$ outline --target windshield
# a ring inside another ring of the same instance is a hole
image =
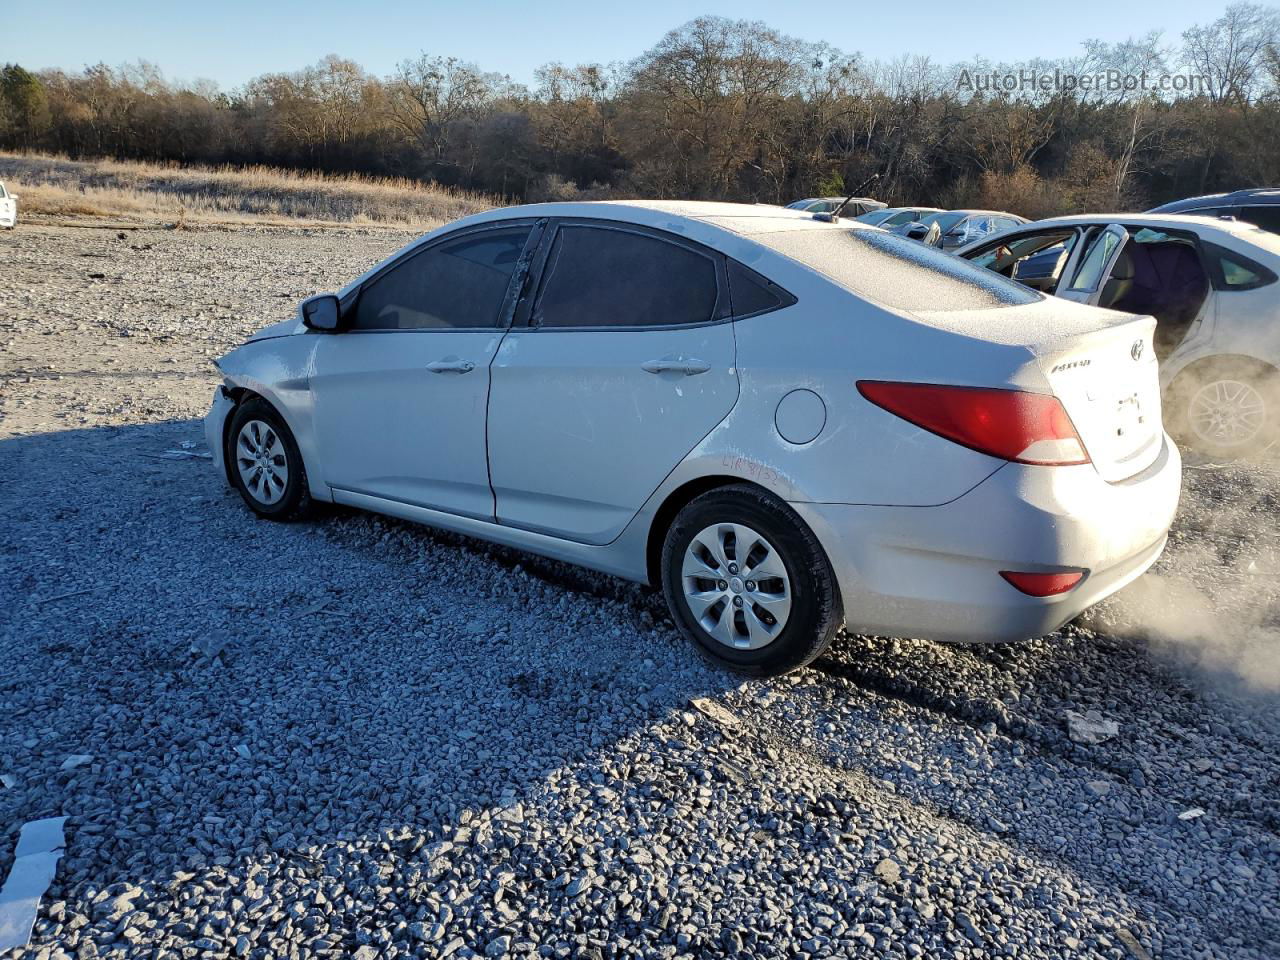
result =
[[[789,209],[803,210],[813,203],[814,199],[803,199],[788,204],[786,208]]]
[[[923,225],[928,226],[936,222],[943,234],[947,232],[966,216],[965,212],[947,211],[927,215],[921,218],[919,222]]]
[[[818,228],[758,234],[753,239],[772,249],[807,266],[852,291],[885,306],[905,311],[970,310],[1034,303],[1043,299],[1041,294],[965,260],[895,234],[869,229],[826,229]]]
[[[884,221],[896,215],[896,211],[892,209],[880,209],[865,213],[855,218],[856,221],[870,225],[879,225]]]

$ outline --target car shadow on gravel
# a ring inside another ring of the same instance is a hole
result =
[[[0,770],[18,778],[15,789],[0,790],[0,823],[9,837],[25,819],[69,813],[69,849],[52,896],[66,896],[76,885],[166,880],[174,870],[300,851],[332,840],[412,825],[420,838],[439,839],[469,811],[514,805],[547,775],[701,698],[734,688],[738,680],[703,666],[677,639],[650,590],[398,521],[334,509],[309,522],[282,526],[254,518],[199,455],[204,437],[198,420],[21,436],[0,442],[0,591],[15,599],[0,612],[0,697],[5,703]],[[90,763],[61,771],[71,754],[92,755]],[[0,844],[0,870],[7,869],[13,844]]]

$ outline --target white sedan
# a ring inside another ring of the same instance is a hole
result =
[[[1047,634],[1142,573],[1162,551],[1180,490],[1180,454],[1162,430],[1152,320],[1063,302],[882,230],[776,208],[708,203],[553,203],[500,209],[467,218],[425,235],[338,292],[304,300],[295,319],[269,327],[218,362],[224,378],[205,424],[217,467],[255,513],[273,519],[299,518],[315,502],[340,503],[445,528],[662,587],[679,630],[707,657],[739,670],[765,675],[793,669],[819,656],[843,623],[855,631],[956,641],[1004,641]]]
[[[17,195],[9,193],[4,182],[0,181],[0,226],[11,230],[16,226],[17,218]]]
[[[957,255],[1044,292],[1075,301],[1153,317],[1158,321],[1154,343],[1161,366],[1166,421],[1177,438],[1211,456],[1224,457],[1264,453],[1280,442],[1280,236],[1236,220],[1162,214],[1089,214],[1038,221],[962,247]]]

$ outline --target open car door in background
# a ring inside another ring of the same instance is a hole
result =
[[[1083,255],[1079,258],[1073,274],[1067,282],[1059,285],[1057,296],[1078,302],[1096,305],[1113,292],[1107,288],[1114,280],[1123,278],[1112,277],[1112,272],[1130,238],[1127,229],[1117,224],[1110,224],[1087,239]]]

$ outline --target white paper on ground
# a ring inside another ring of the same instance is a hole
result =
[[[31,854],[60,850],[65,846],[64,825],[67,818],[63,816],[27,822],[22,827],[14,856],[18,858]]]
[[[63,852],[65,841],[63,829],[66,816],[28,822],[21,831],[12,868],[0,892],[0,951],[25,946],[29,941],[41,898],[53,880],[57,863]]]

